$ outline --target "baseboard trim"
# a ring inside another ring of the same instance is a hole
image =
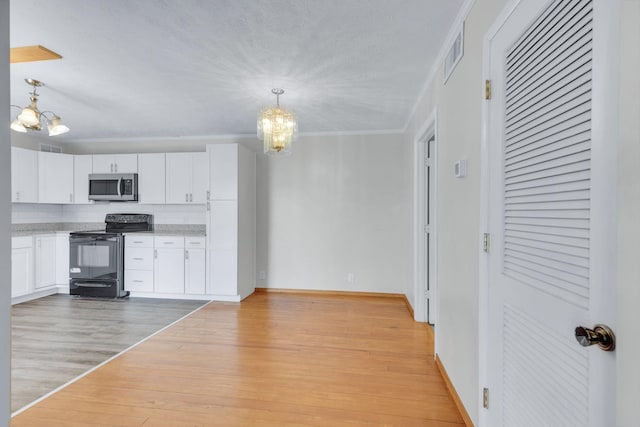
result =
[[[389,293],[366,292],[354,291],[321,290],[294,289],[284,288],[255,288],[255,293],[286,293],[307,294],[311,294],[331,296],[354,296],[371,297],[394,298],[406,298],[405,294]]]
[[[462,417],[466,427],[475,427],[456,390],[451,381],[438,355],[437,354],[435,360],[438,368],[445,382],[445,384],[452,398]]]

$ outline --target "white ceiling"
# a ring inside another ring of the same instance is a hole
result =
[[[52,110],[63,118],[72,131],[57,138],[66,141],[105,139],[254,134],[257,110],[276,101],[270,89],[284,87],[281,105],[297,113],[300,133],[402,130],[464,0],[118,0],[11,0],[11,47],[40,44],[64,56],[61,60],[11,64],[11,104],[27,105],[30,88],[22,79],[29,77],[41,80],[47,85],[40,89],[39,110]]]

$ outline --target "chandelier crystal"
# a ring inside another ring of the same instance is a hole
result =
[[[285,90],[278,88],[273,88],[272,93],[276,95],[276,106],[264,108],[258,115],[257,124],[257,134],[259,139],[264,141],[264,153],[271,155],[286,155],[291,154],[291,149],[292,143],[297,137],[297,122],[296,115],[292,112],[281,108],[279,104],[279,96],[283,94]]]
[[[33,92],[30,92],[30,102],[29,106],[23,108],[16,105],[11,106],[15,108],[21,109],[21,111],[13,121],[10,126],[12,130],[24,133],[28,131],[38,131],[42,130],[42,124],[43,120],[46,122],[48,131],[50,136],[60,135],[69,131],[69,128],[64,124],[59,116],[50,111],[39,112],[37,105],[38,97],[37,88],[45,85],[42,82],[34,79],[26,78],[25,82],[33,87]],[[47,116],[48,113],[51,117]]]

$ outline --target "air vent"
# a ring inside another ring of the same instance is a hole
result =
[[[46,144],[40,144],[40,151],[44,152],[61,153],[61,148],[59,147]]]
[[[444,65],[444,83],[446,83],[458,63],[463,56],[464,46],[464,23],[463,23],[452,44],[445,58]]]

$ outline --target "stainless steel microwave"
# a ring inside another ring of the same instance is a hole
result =
[[[115,173],[111,174],[89,174],[89,199],[97,201],[138,201],[138,174],[134,173],[120,174]]]

